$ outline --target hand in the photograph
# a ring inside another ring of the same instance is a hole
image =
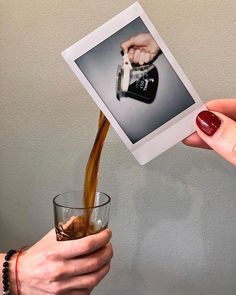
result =
[[[56,294],[79,295],[89,295],[94,287],[103,279],[108,272],[110,267],[110,263],[112,256],[112,247],[110,242],[111,236],[111,231],[107,229],[99,233],[76,240],[64,241],[56,241],[55,230],[50,231],[47,235],[34,245],[23,253],[18,262],[18,269],[21,294],[30,295]],[[15,281],[13,277],[11,286],[13,294],[16,294],[13,282]],[[14,276],[14,268],[11,275]]]
[[[234,165],[236,165],[236,99],[220,99],[208,102],[206,105],[209,111],[204,111],[199,114],[196,119],[196,125],[197,131],[182,141],[187,145],[195,147],[208,148],[212,148],[224,158],[228,161]]]
[[[128,53],[129,59],[131,63],[134,63],[142,65],[151,62],[159,52],[160,48],[150,33],[140,33],[136,35],[131,37],[120,45],[124,53]]]

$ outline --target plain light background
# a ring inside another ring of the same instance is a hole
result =
[[[34,243],[53,227],[52,197],[61,192],[81,188],[86,163],[97,129],[98,110],[95,104],[62,58],[60,52],[133,3],[127,0],[47,1],[12,0],[0,2],[0,94],[0,245],[1,251]],[[94,291],[94,295],[234,295],[236,288],[236,196],[235,168],[211,151],[189,148],[180,143],[143,167],[138,164],[113,130],[110,130],[101,161],[99,188],[112,196],[110,226],[113,231],[114,256],[110,273]],[[204,101],[217,97],[236,97],[236,80],[236,4],[235,0],[159,1],[144,0],[140,2],[191,82]]]

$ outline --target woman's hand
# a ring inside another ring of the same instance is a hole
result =
[[[121,47],[124,52],[124,53],[128,53],[128,56],[131,63],[136,63],[142,65],[146,63],[148,63],[153,60],[159,51],[160,49],[158,45],[150,33],[140,33],[136,35],[131,37],[126,41],[121,44]]]
[[[214,100],[207,103],[206,105],[209,111],[204,111],[199,114],[196,119],[196,125],[197,131],[182,141],[186,144],[194,147],[211,148],[213,149],[228,161],[234,165],[236,165],[236,99],[221,99],[219,100]]]
[[[111,237],[111,231],[107,229],[99,233],[81,239],[69,241],[57,241],[54,230],[51,231],[43,238],[33,246],[27,250],[20,256],[18,268],[21,294],[26,295],[64,294],[69,295],[88,295],[91,291],[104,277],[109,271],[110,263],[113,253],[110,241]]]

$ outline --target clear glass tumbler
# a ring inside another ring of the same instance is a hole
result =
[[[85,236],[94,234],[99,232],[107,228],[109,220],[109,215],[111,198],[107,194],[100,192],[96,192],[94,206],[89,208],[85,208],[83,201],[84,190],[78,191],[66,192],[58,195],[53,198],[54,215],[55,229],[56,233],[56,237],[58,241],[72,240],[81,238]]]

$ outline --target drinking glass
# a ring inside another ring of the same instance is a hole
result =
[[[94,206],[86,208],[83,201],[84,191],[82,190],[75,191],[62,193],[58,195],[53,198],[54,216],[55,228],[57,241],[61,241],[77,239],[90,235],[97,233],[107,228],[109,220],[109,215],[111,198],[106,194],[102,192],[96,192]]]

